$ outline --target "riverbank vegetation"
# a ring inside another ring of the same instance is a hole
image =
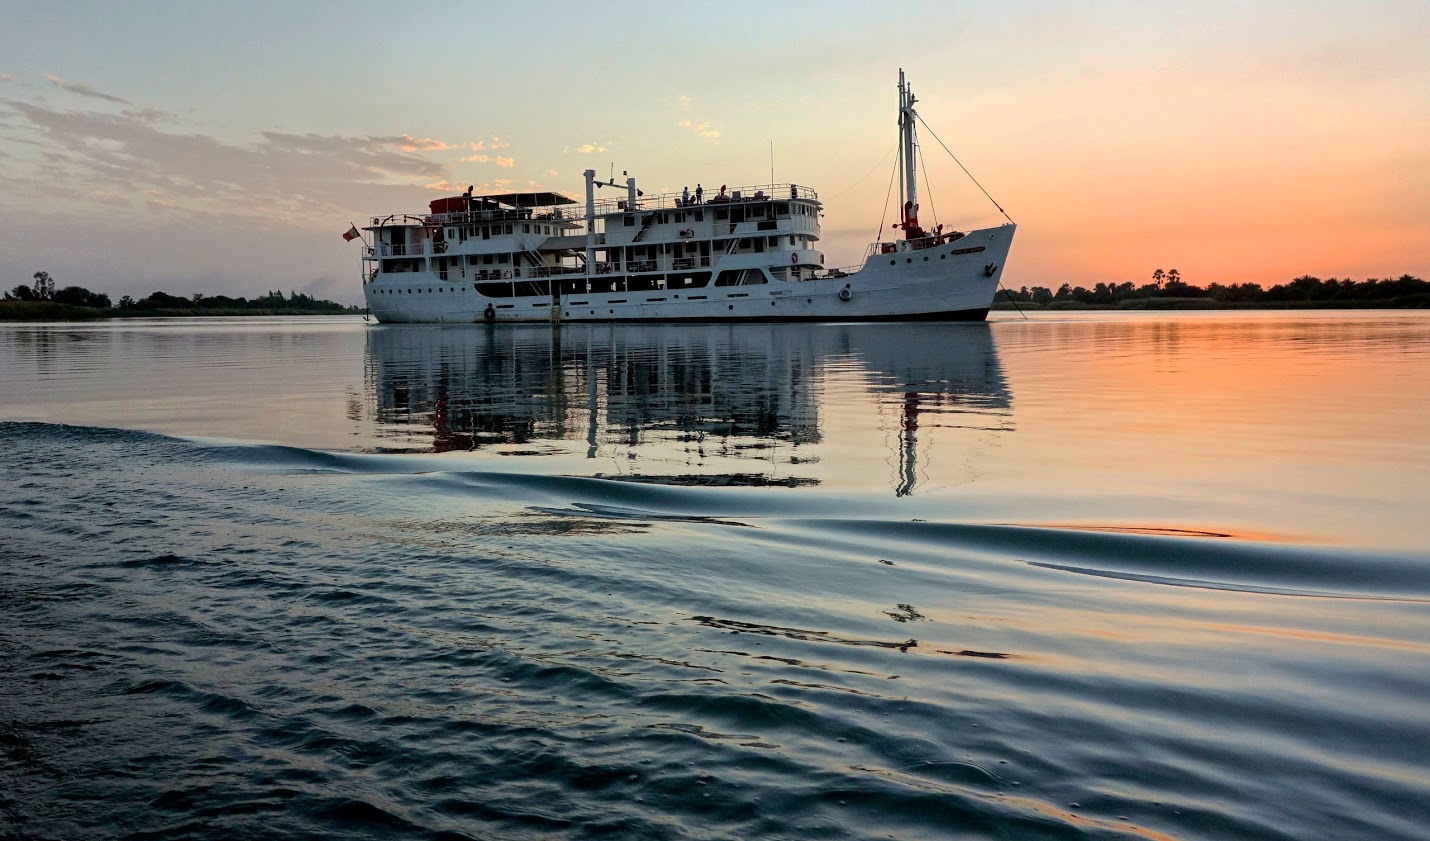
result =
[[[1213,309],[1304,308],[1430,308],[1430,283],[1408,274],[1399,277],[1359,281],[1332,278],[1324,280],[1308,275],[1266,289],[1255,283],[1230,284],[1211,283],[1204,288],[1185,282],[1176,268],[1166,272],[1157,269],[1148,284],[1120,283],[1097,283],[1092,289],[1064,284],[1055,291],[1039,286],[1001,291],[994,304],[1004,309],[1013,307],[1060,309]]]
[[[32,284],[21,284],[6,292],[0,303],[0,320],[67,320],[124,317],[163,317],[350,314],[363,312],[361,308],[320,299],[301,293],[291,292],[286,296],[280,291],[270,291],[264,296],[251,299],[241,297],[193,295],[187,298],[158,291],[138,300],[124,295],[115,306],[107,294],[93,292],[77,285],[57,289],[48,272],[36,272]]]

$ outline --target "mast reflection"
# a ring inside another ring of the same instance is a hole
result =
[[[927,475],[927,455],[919,454],[921,415],[971,414],[963,423],[934,423],[948,429],[1011,431],[1011,401],[988,325],[738,325],[463,326],[385,325],[372,329],[367,336],[366,376],[379,451],[487,451],[503,455],[566,455],[613,465],[614,478],[677,484],[801,486],[819,484],[834,467],[820,464],[827,458],[845,459],[852,446],[855,461],[877,455],[856,441],[825,442],[823,430],[879,422],[867,414],[870,395],[877,413],[896,408],[898,433],[881,447],[896,465],[891,485],[898,496],[911,494]],[[821,415],[840,412],[831,425]]]

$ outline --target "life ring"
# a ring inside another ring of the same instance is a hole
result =
[[[897,242],[896,248],[900,252],[905,252],[909,251],[910,247],[908,240],[901,240]]]
[[[505,270],[503,273],[503,279],[510,280],[513,276],[513,272],[510,270]]]
[[[852,298],[852,291],[849,285],[846,284],[838,293],[838,298],[844,302],[849,302]]]
[[[791,263],[795,265],[799,264],[799,257],[798,253],[792,253],[791,258]]]
[[[485,320],[490,322],[495,320],[496,314],[493,305],[488,304],[483,313],[483,316]]]

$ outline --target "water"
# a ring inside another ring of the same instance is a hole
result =
[[[671,838],[1421,839],[1430,823],[1430,397],[1430,317],[1413,314],[1112,314],[969,325],[506,328],[373,327],[342,319],[0,325],[0,837]]]

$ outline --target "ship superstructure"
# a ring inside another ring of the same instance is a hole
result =
[[[546,191],[454,196],[431,201],[428,214],[373,218],[363,255],[363,284],[367,307],[382,322],[726,321],[982,320],[990,307],[1016,227],[1011,224],[968,232],[926,230],[919,226],[915,171],[916,147],[914,97],[900,72],[899,111],[901,186],[900,237],[870,244],[860,266],[827,269],[819,247],[821,204],[814,189],[792,183],[713,188],[645,196],[634,179],[598,181],[594,170],[585,171],[585,205],[560,193]],[[597,197],[598,186],[621,189],[617,198]]]

